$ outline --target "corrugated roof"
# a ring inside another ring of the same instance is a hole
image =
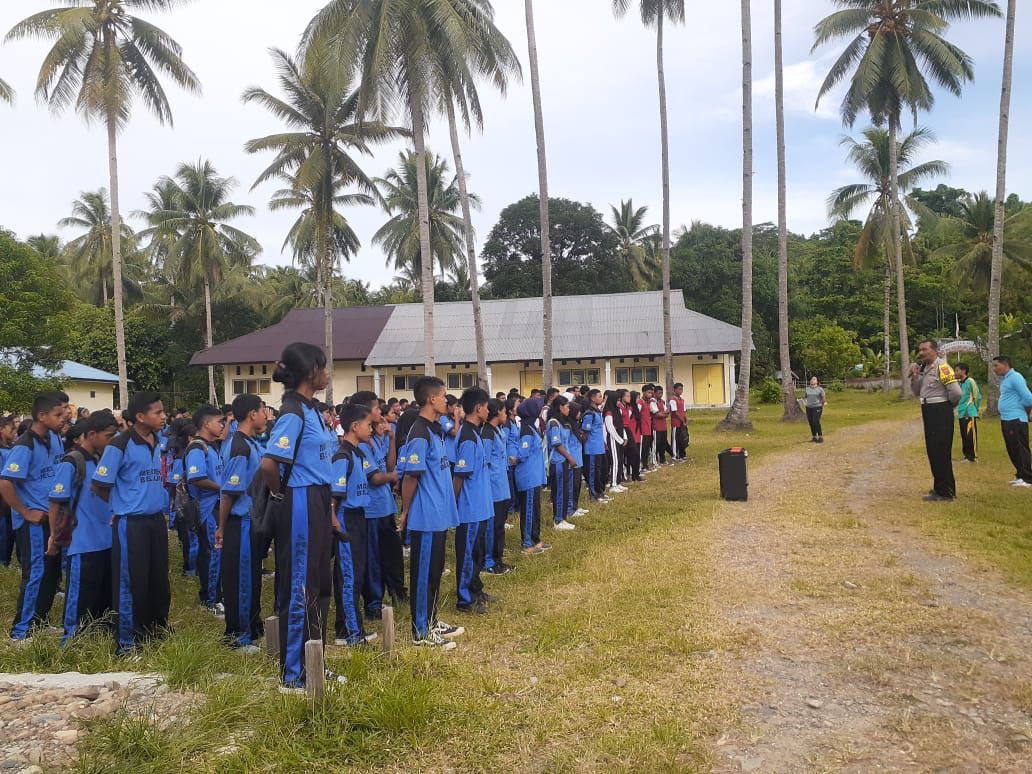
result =
[[[641,292],[603,295],[554,297],[553,302],[553,347],[555,360],[600,357],[663,355],[662,292]],[[482,301],[486,355],[489,362],[540,360],[543,346],[541,322],[543,306],[541,298]],[[686,309],[681,290],[671,292],[671,313],[674,354],[735,353],[741,349],[741,328]],[[370,367],[423,364],[424,360],[422,304],[398,305],[365,360]],[[471,302],[435,303],[435,352],[438,363],[476,362]]]
[[[73,361],[62,361],[61,367],[55,371],[50,371],[40,366],[33,366],[33,375],[39,378],[50,378],[56,376],[67,380],[80,381],[90,381],[118,383],[118,376],[114,374]]]
[[[324,318],[322,309],[295,309],[288,313],[281,322],[275,325],[214,346],[209,350],[197,351],[190,363],[196,366],[274,362],[289,343],[300,342],[310,343],[321,347],[324,343]],[[365,360],[395,308],[388,306],[338,308],[334,310],[334,360]]]

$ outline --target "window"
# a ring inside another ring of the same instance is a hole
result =
[[[262,364],[261,369],[262,376],[267,375],[268,371],[267,372],[268,367],[267,365],[263,365]]]
[[[417,380],[422,377],[422,374],[409,374],[405,375],[398,375],[394,376],[394,390],[397,392],[403,392],[412,390]]]
[[[475,386],[476,382],[476,374],[470,373],[447,373],[447,383],[448,389],[453,390],[464,389]]]
[[[240,366],[236,366],[235,371],[235,375],[239,376],[240,374],[241,376],[241,368]]]
[[[234,379],[232,382],[232,390],[235,395],[247,394],[266,395],[271,393],[271,379]]]
[[[600,370],[596,368],[591,368],[587,369],[572,369],[568,370],[564,369],[559,371],[559,384],[565,386],[571,385],[576,386],[586,384],[601,384],[600,375]]]
[[[90,392],[90,398],[96,398],[96,392],[92,390]]]
[[[616,368],[616,380],[617,384],[626,385],[641,385],[645,383],[652,383],[658,381],[658,367],[636,367],[632,368]]]
[[[254,375],[255,373],[255,368],[252,364],[252,366],[249,366],[249,375]]]

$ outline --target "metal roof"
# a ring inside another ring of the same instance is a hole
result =
[[[64,360],[57,370],[49,370],[41,366],[34,366],[32,370],[35,377],[40,378],[51,378],[56,377],[73,381],[88,381],[118,383],[118,376],[114,374],[73,361]]]
[[[662,291],[615,294],[554,297],[553,302],[553,355],[555,360],[663,354]],[[540,361],[543,347],[541,297],[482,301],[482,310],[487,362]],[[674,354],[739,353],[741,346],[741,328],[686,309],[681,290],[671,291],[671,314]],[[423,364],[424,360],[422,304],[397,305],[364,362],[371,367]],[[476,362],[472,309],[471,302],[451,302],[434,304],[435,354],[438,363]]]
[[[324,314],[322,309],[294,309],[275,325],[214,346],[210,349],[197,352],[189,364],[196,366],[257,363],[276,362],[285,346],[295,342],[306,342],[322,347],[324,343]],[[395,308],[390,306],[338,308],[334,310],[334,360],[365,360]]]

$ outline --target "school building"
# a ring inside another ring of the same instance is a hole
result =
[[[586,384],[603,389],[639,389],[645,382],[663,382],[662,292],[642,292],[553,298],[553,360],[555,387]],[[408,304],[382,307],[353,307],[334,310],[334,391],[338,398],[366,388],[384,397],[411,397],[411,385],[424,373],[423,305]],[[742,329],[687,309],[680,290],[670,293],[675,381],[683,383],[689,408],[729,407],[735,388],[735,369]],[[282,389],[270,380],[276,360],[285,345],[299,340],[322,346],[324,339],[324,313],[318,309],[297,309],[289,313],[280,323],[194,354],[191,366],[215,365],[224,367],[226,401],[244,392],[255,393],[271,403],[278,402]],[[542,298],[485,300],[481,303],[490,393],[517,388],[524,394],[542,385]],[[435,303],[434,314],[437,373],[455,394],[476,382],[476,359],[472,307],[470,302]]]

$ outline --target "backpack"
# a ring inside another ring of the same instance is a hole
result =
[[[192,497],[185,473],[182,478],[176,485],[175,498],[176,520],[188,531],[195,531],[200,523],[200,501]],[[185,469],[185,460],[190,451],[197,449],[201,450],[207,457],[209,446],[203,439],[194,439],[187,447],[183,455]]]
[[[54,520],[50,525],[52,545],[58,549],[70,547],[74,530],[77,525],[77,518],[76,513],[86,475],[86,458],[82,451],[74,450],[65,455],[62,461],[71,463],[74,468],[72,487],[72,495],[69,501],[57,503],[56,516]]]
[[[294,402],[281,406],[281,413],[292,413],[300,416],[302,422],[292,461],[287,465],[280,479],[279,492],[272,493],[266,483],[260,467],[256,470],[247,490],[252,499],[251,512],[251,524],[252,534],[265,540],[275,536],[278,522],[283,508],[284,496],[304,436],[305,420],[303,408]]]

